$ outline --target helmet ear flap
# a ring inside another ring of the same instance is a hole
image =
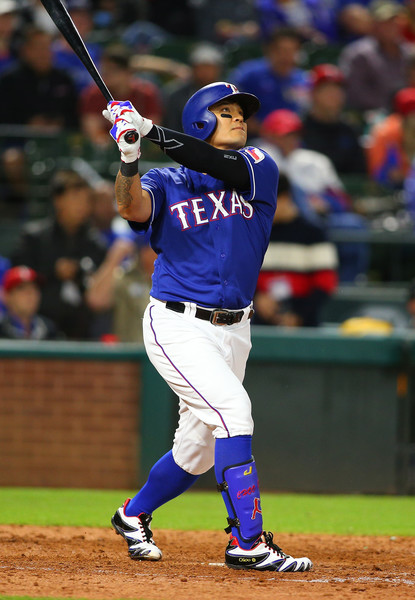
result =
[[[215,128],[216,124],[216,116],[215,118],[215,122],[212,127],[212,124],[206,120],[196,120],[188,124],[186,128],[184,126],[184,132],[188,134],[203,140],[207,139],[211,134]]]
[[[204,87],[198,92],[197,92],[189,99],[184,108],[182,117],[183,129],[184,133],[195,137],[202,140],[206,140],[212,133],[216,126],[216,117],[209,109],[210,102],[207,102],[203,93]]]

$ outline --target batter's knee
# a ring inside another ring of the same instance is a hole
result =
[[[196,475],[200,475],[208,471],[214,464],[214,439],[212,435],[212,444],[210,447],[196,448],[192,452],[188,453],[184,452],[184,448],[174,445],[172,451],[174,460],[182,469],[191,474]]]
[[[254,425],[251,409],[251,403],[248,396],[246,396],[245,401],[239,403],[239,405],[233,407],[230,405],[224,413],[224,420],[222,424],[215,428],[213,434],[215,438],[233,437],[243,435],[253,435]]]
[[[196,475],[201,475],[210,469],[214,463],[214,456],[215,440],[213,436],[212,429],[199,420],[187,409],[182,405],[183,410],[178,427],[175,433],[172,452],[174,459],[179,466],[187,472]]]

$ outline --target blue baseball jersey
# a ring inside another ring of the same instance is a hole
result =
[[[152,169],[141,178],[142,186],[150,194],[152,201],[152,216],[147,224],[130,222],[130,226],[135,230],[151,227],[150,244],[157,254],[152,281],[151,295],[161,300],[187,301],[208,307],[238,309],[248,306],[252,301],[264,255],[268,245],[273,218],[275,213],[278,182],[278,168],[273,159],[262,150],[250,146],[239,150],[245,160],[250,173],[251,189],[245,192],[238,191],[226,187],[223,181],[181,166],[177,168]]]

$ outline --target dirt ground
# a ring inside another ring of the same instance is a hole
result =
[[[230,598],[251,598],[257,600],[313,599],[332,598],[344,600],[360,598],[382,600],[415,599],[415,538],[393,537],[351,537],[320,535],[291,535],[283,534],[275,536],[277,543],[288,553],[299,556],[307,555],[314,561],[314,569],[306,573],[282,573],[239,571],[228,569],[222,562],[228,536],[220,532],[177,532],[155,529],[154,537],[163,554],[163,560],[155,563],[135,562],[128,557],[126,543],[110,529],[54,527],[0,526],[0,594],[110,600],[114,599],[183,600],[198,600]]]

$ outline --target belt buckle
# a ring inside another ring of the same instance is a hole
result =
[[[232,325],[234,322],[234,313],[225,309],[214,309],[211,313],[210,318],[210,322],[215,325]]]

